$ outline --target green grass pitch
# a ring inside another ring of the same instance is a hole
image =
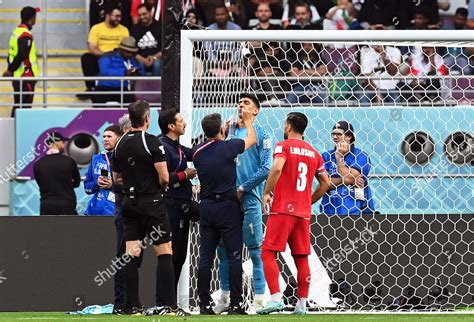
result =
[[[69,321],[73,320],[78,321],[148,321],[153,322],[182,321],[195,322],[214,321],[257,321],[261,322],[270,321],[279,321],[283,322],[302,321],[335,322],[384,321],[382,322],[405,321],[409,322],[414,321],[441,321],[445,322],[458,321],[474,321],[474,314],[468,314],[389,314],[312,314],[304,316],[296,316],[284,314],[261,316],[254,315],[246,316],[207,316],[175,317],[147,316],[141,317],[102,315],[85,315],[81,316],[75,315],[68,315],[58,312],[4,312],[0,314],[0,321]]]

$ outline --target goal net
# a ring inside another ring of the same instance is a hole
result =
[[[189,124],[185,140],[188,144],[204,140],[200,123],[205,114],[220,112],[224,119],[235,119],[239,94],[246,91],[255,94],[263,104],[255,121],[272,135],[273,143],[283,139],[283,123],[289,111],[300,111],[308,116],[309,122],[304,139],[322,154],[334,149],[333,126],[340,121],[348,121],[354,128],[355,146],[368,157],[363,165],[356,159],[349,166],[359,170],[362,183],[355,178],[343,177],[340,186],[331,190],[322,202],[314,205],[311,226],[312,253],[309,260],[311,269],[310,310],[451,310],[472,307],[474,288],[473,265],[474,163],[473,118],[474,84],[473,69],[474,37],[471,32],[419,31],[300,31],[296,32],[286,31],[183,31],[182,35],[181,70],[181,111]],[[296,268],[288,249],[278,257],[281,273],[279,282],[289,309],[296,302]],[[199,227],[194,225],[190,235],[189,269],[190,308],[197,308],[197,279]],[[246,306],[252,302],[252,271],[249,257],[244,257],[244,287]],[[213,273],[212,291],[219,295],[218,268],[216,264]],[[326,168],[332,177],[339,176],[329,157]],[[355,208],[345,207],[343,199],[355,201]]]

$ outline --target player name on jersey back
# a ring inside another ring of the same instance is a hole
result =
[[[315,152],[307,149],[298,147],[290,146],[290,154],[292,154],[309,157],[314,158],[315,158]]]

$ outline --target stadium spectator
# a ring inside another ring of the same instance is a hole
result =
[[[399,67],[402,61],[400,50],[398,48],[390,46],[375,45],[373,46],[366,46],[361,49],[360,57],[361,61],[361,74],[369,78],[361,82],[362,91],[360,99],[360,104],[368,104],[376,98],[386,103],[394,103],[398,101],[399,95],[397,87],[398,80],[391,77],[399,75]]]
[[[320,206],[320,212],[329,215],[357,215],[374,213],[375,210],[370,187],[368,185],[368,176],[371,166],[369,157],[360,149],[355,146],[355,134],[353,126],[346,121],[339,121],[334,125],[331,135],[336,148],[322,154],[324,161],[324,165],[330,177],[330,187],[322,199]]]
[[[140,261],[139,257],[142,252],[142,241],[147,246],[152,244],[157,257],[159,274],[166,305],[161,308],[159,312],[155,311],[154,314],[183,316],[185,312],[177,307],[176,295],[174,285],[174,273],[172,259],[172,248],[169,221],[162,195],[167,188],[169,181],[169,177],[164,150],[158,138],[146,132],[150,125],[150,107],[146,101],[138,101],[129,105],[128,110],[132,127],[130,131],[119,141],[114,152],[112,164],[113,170],[113,179],[115,183],[122,183],[125,195],[122,204],[122,213],[126,244],[126,252],[129,256],[124,269],[125,276],[126,302],[125,312],[132,315],[140,315],[144,313],[144,308],[141,304],[139,297],[139,275],[138,268]]]
[[[136,44],[135,38],[129,36],[122,39],[118,49],[103,55],[99,60],[99,76],[145,76],[145,69],[143,64],[139,63],[135,56],[138,51]],[[112,92],[110,93],[102,94],[94,93],[92,99],[94,104],[104,104],[108,102],[112,102],[129,103],[133,101],[134,95],[126,92],[131,91],[133,86],[132,81],[108,80],[99,80],[95,90],[97,92]],[[119,93],[123,90],[123,94]]]
[[[242,118],[247,129],[247,135],[245,139],[231,139],[224,142],[226,129],[223,127],[221,114],[215,113],[205,116],[201,122],[202,128],[208,140],[193,148],[193,162],[197,170],[201,186],[200,195],[201,199],[200,208],[200,240],[198,274],[197,278],[200,314],[209,315],[215,314],[211,306],[210,284],[212,279],[212,268],[218,243],[222,239],[225,246],[229,267],[230,297],[230,305],[228,314],[246,314],[242,304],[243,289],[242,284],[242,250],[243,246],[242,225],[242,220],[236,186],[236,157],[253,146],[256,142],[256,133],[254,127],[254,121],[255,115],[247,108],[242,111]]]
[[[47,154],[37,161],[33,167],[35,179],[39,187],[40,193],[40,215],[77,215],[76,208],[76,195],[74,189],[80,185],[80,174],[76,162],[70,157],[63,154],[65,147],[65,143],[68,139],[58,132],[48,133],[48,137],[46,141],[48,148]]]
[[[414,10],[414,14],[413,23],[412,25],[405,29],[414,30],[424,30],[429,28],[430,22],[430,12],[428,8],[422,5],[419,5],[421,6],[417,6]]]
[[[247,12],[247,17],[250,19],[256,18],[259,19],[257,15],[258,9],[261,5],[266,5],[272,13],[274,18],[279,19],[283,18],[282,17],[283,11],[281,0],[247,0],[245,5]]]
[[[312,23],[318,24],[320,21],[326,14],[330,8],[334,6],[334,2],[331,0],[283,0],[283,7],[284,9],[282,17],[282,26],[286,29],[290,25],[295,23],[296,18],[295,14],[296,4],[301,3],[306,3],[310,11],[310,18]]]
[[[164,0],[132,0],[131,11],[130,15],[131,15],[132,22],[134,25],[138,23],[139,23],[140,20],[138,12],[138,9],[141,4],[146,4],[150,8],[152,17],[156,21],[160,21],[164,4]]]
[[[291,30],[318,30],[322,29],[321,23],[312,23],[312,14],[310,6],[308,3],[302,1],[298,2],[294,5],[294,19],[291,20],[289,24],[286,24],[286,29]]]
[[[107,9],[111,7],[116,7],[120,8],[123,16],[121,22],[125,27],[130,28],[132,23],[130,15],[131,9],[131,4],[130,0],[91,0],[89,7],[89,23],[91,28],[95,25],[104,21]]]
[[[93,155],[84,182],[84,189],[87,194],[92,194],[92,196],[88,203],[85,211],[85,215],[93,216],[97,215],[102,216],[111,216],[115,214],[115,194],[112,189],[113,187],[111,168],[112,153],[118,140],[122,134],[119,126],[115,125],[111,125],[104,130],[103,137],[103,143],[105,151],[106,152]]]
[[[141,63],[145,65],[147,73],[148,71],[153,76],[161,76],[162,61],[161,42],[161,24],[153,19],[151,7],[146,4],[141,4],[138,8],[139,23],[133,26],[131,30],[131,34],[137,41],[138,53],[135,58]]]
[[[272,105],[278,105],[284,91],[284,82],[274,79],[269,79],[266,77],[282,76],[286,75],[289,69],[289,62],[282,49],[277,42],[263,42],[251,47],[252,55],[249,60],[249,71],[252,75],[261,77],[257,80],[252,80],[251,85],[256,93],[262,93],[258,95],[259,100],[267,100],[261,104],[263,105],[269,104]]]
[[[268,177],[262,199],[262,208],[269,216],[262,248],[262,258],[266,280],[271,294],[271,299],[262,310],[257,310],[257,314],[266,314],[283,311],[287,306],[283,303],[279,283],[280,271],[276,260],[278,252],[284,252],[288,243],[297,271],[297,300],[293,314],[304,316],[307,312],[307,303],[311,279],[311,274],[308,262],[308,257],[311,253],[310,229],[311,205],[319,200],[329,187],[329,178],[326,173],[321,155],[307,143],[303,140],[304,132],[308,124],[307,116],[298,112],[293,112],[288,114],[285,122],[284,133],[285,140],[277,143],[274,149],[273,164]],[[313,181],[316,177],[319,184],[312,194]]]
[[[22,9],[20,14],[21,18],[21,22],[13,31],[10,37],[7,62],[8,64],[7,70],[4,70],[3,77],[13,77],[17,78],[26,77],[39,77],[39,67],[37,61],[36,43],[33,38],[32,29],[36,22],[36,15],[41,9],[27,6]],[[11,113],[11,117],[15,117],[15,112],[17,108],[30,108],[34,97],[35,81],[13,81],[12,84],[14,91],[14,105]]]
[[[328,96],[328,90],[321,79],[310,79],[313,77],[320,77],[326,75],[327,71],[327,67],[320,53],[322,48],[317,44],[309,43],[307,42],[302,44],[302,49],[297,54],[297,58],[290,63],[290,68],[289,77],[298,77],[298,81],[292,81],[292,90],[287,99],[290,104],[303,103],[309,103],[320,104],[326,101]]]
[[[180,144],[178,139],[185,133],[186,123],[181,114],[174,109],[168,109],[160,111],[158,122],[162,134],[160,140],[165,150],[168,171],[169,173],[169,188],[164,194],[164,200],[170,222],[173,254],[173,266],[175,275],[174,286],[176,291],[181,272],[186,259],[189,233],[192,192],[192,184],[190,180],[194,179],[197,173],[196,169],[187,167],[188,162],[192,162],[192,154],[191,149]],[[161,288],[161,283],[159,274],[157,274],[156,301],[156,305],[159,307],[166,305]]]
[[[347,30],[351,28],[351,25],[355,19],[355,15],[356,13],[351,2],[348,0],[337,0],[337,5],[331,8],[326,14],[326,18],[323,22],[323,28],[326,30]]]
[[[92,27],[89,33],[88,40],[88,52],[83,54],[81,57],[81,65],[84,76],[97,76],[99,73],[99,67],[98,62],[101,56],[118,48],[123,38],[129,36],[129,32],[127,28],[120,24],[122,17],[122,11],[117,7],[108,7],[105,12],[105,21],[97,24]],[[95,86],[95,81],[86,81],[86,90],[87,94],[79,94],[76,96],[80,99],[87,99],[91,98],[90,92],[92,92]]]
[[[230,17],[229,12],[225,5],[219,5],[214,8],[214,16],[215,22],[209,25],[207,29],[214,30],[240,30],[241,28],[240,26],[231,21],[230,22]]]
[[[411,22],[414,18],[416,12],[419,7],[424,7],[426,12],[428,16],[428,26],[431,28],[438,27],[438,29],[440,25],[440,21],[439,10],[441,9],[445,11],[449,9],[449,1],[427,0],[418,0],[414,1],[399,1],[398,8],[398,13],[397,20],[398,18],[398,23],[397,27],[400,29],[404,29],[410,26]]]
[[[470,29],[474,29],[474,1],[470,1],[468,7],[468,20],[466,24],[466,27]]]
[[[271,6],[265,3],[262,3],[257,6],[254,14],[257,19],[258,19],[258,23],[254,26],[251,26],[247,29],[256,30],[278,30],[282,29],[280,25],[270,23],[270,19],[272,18],[273,13],[271,9]]]
[[[377,30],[394,29],[393,25],[398,23],[397,22],[398,17],[396,17],[398,6],[398,1],[394,0],[365,0],[357,17],[362,27],[366,29]]]
[[[237,167],[237,193],[242,205],[243,215],[243,237],[244,243],[247,247],[252,264],[253,275],[253,288],[255,291],[253,306],[258,310],[264,307],[263,303],[266,284],[263,269],[263,264],[261,258],[262,251],[263,231],[261,200],[266,179],[270,170],[272,161],[272,148],[270,134],[262,127],[256,124],[255,127],[257,138],[257,144],[252,147],[241,155],[238,156]],[[242,118],[242,110],[247,109],[256,115],[260,112],[260,103],[254,95],[243,93],[245,94],[241,94],[238,106],[238,121],[230,125],[229,134],[229,138],[244,138],[247,134],[247,128]],[[219,260],[219,273],[221,288],[221,296],[218,303],[213,310],[217,313],[221,313],[229,308],[229,294],[230,292],[227,255],[224,246],[219,245],[217,252]]]
[[[447,47],[446,53],[443,58],[447,67],[449,68],[450,73],[454,74],[457,73],[465,75],[472,75],[472,68],[469,62],[469,56],[473,54],[473,48],[455,47]],[[466,8],[461,7],[457,9],[453,18],[453,25],[455,30],[462,30],[466,28],[468,12]]]
[[[448,75],[448,70],[442,58],[436,51],[434,47],[425,46],[419,51],[412,53],[408,61],[410,64],[410,74],[417,77],[408,81],[407,80],[408,90],[405,90],[405,96],[410,102],[429,101],[441,100],[440,91],[442,87],[441,78],[424,78],[421,76],[444,76]]]

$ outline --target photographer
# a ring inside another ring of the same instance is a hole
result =
[[[85,193],[94,195],[89,201],[84,215],[102,215],[113,216],[115,213],[115,195],[112,189],[111,166],[112,153],[118,140],[121,136],[121,131],[119,126],[115,125],[111,125],[104,130],[103,137],[103,142],[105,153],[96,154],[92,158],[84,183]]]
[[[143,64],[139,63],[135,57],[138,51],[135,38],[129,36],[122,40],[118,49],[103,55],[99,60],[99,76],[114,76],[118,77],[129,76],[145,76],[145,70]],[[130,103],[134,100],[134,94],[125,93],[132,90],[132,85],[130,81],[110,80],[99,80],[95,89],[96,92],[113,92],[109,94],[94,94],[92,100],[94,104],[104,104],[111,101],[123,103]],[[121,90],[125,92],[123,95],[123,102],[122,102]]]

